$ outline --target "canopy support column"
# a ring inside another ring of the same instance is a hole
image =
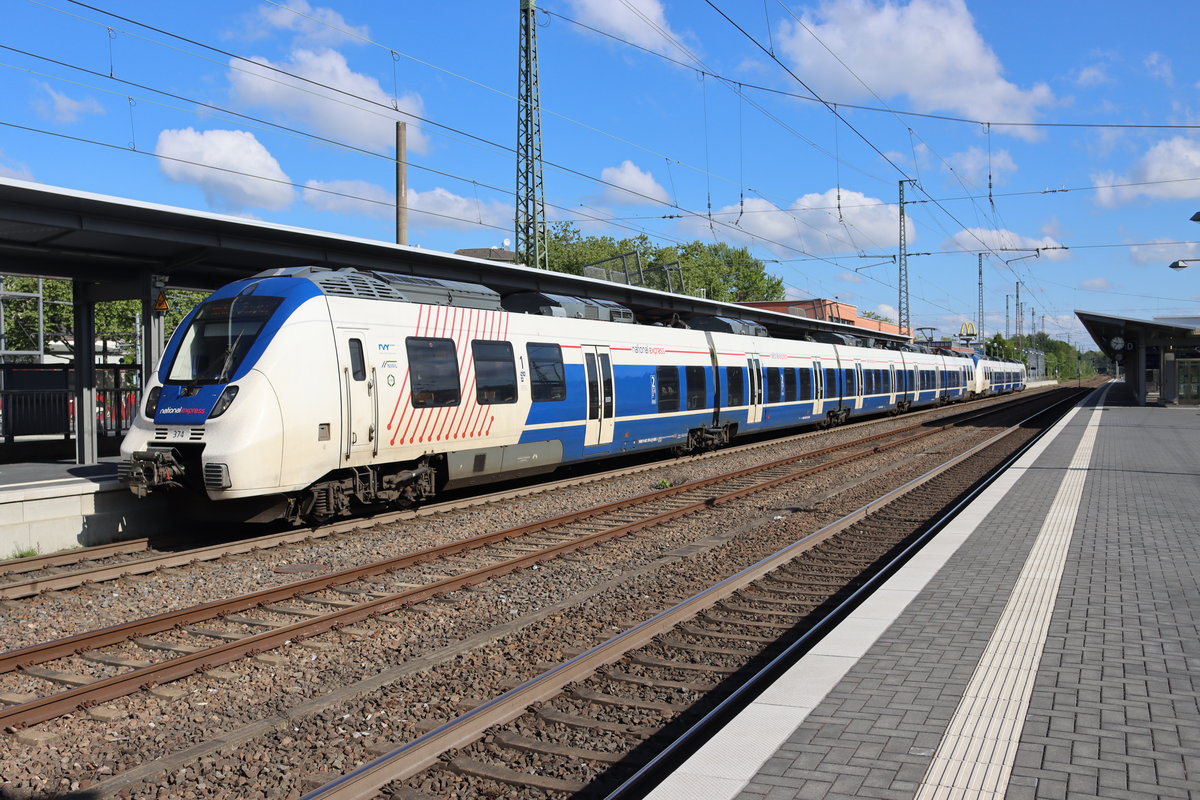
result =
[[[92,283],[74,278],[73,283],[74,311],[74,364],[75,382],[74,389],[76,448],[76,463],[81,465],[94,464],[98,462],[98,446],[95,361],[96,357],[95,302]]]

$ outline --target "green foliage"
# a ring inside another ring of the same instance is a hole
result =
[[[38,342],[38,303],[36,297],[4,297],[4,337],[6,350],[36,351],[55,343],[67,343],[69,349],[73,334],[74,314],[72,281],[59,279],[42,279],[43,314],[43,342]],[[137,321],[142,305],[135,300],[97,302],[95,309],[97,338],[122,352],[124,363],[133,363],[136,357]],[[168,289],[166,293],[171,310],[165,313],[164,328],[168,336],[195,305],[208,295],[204,292]],[[38,278],[8,275],[2,278],[3,291],[34,294],[38,293]]]
[[[879,313],[874,311],[865,311],[860,312],[860,316],[864,318],[886,323],[895,324],[895,320]]]
[[[654,484],[654,488],[661,490],[670,488],[672,484],[670,480],[666,479],[661,479]]]
[[[1107,369],[1107,359],[1097,351],[1082,353],[1069,343],[1055,339],[1044,333],[1040,332],[1029,336],[1022,336],[1019,347],[1016,337],[1006,338],[997,333],[987,341],[987,352],[991,355],[1025,360],[1022,347],[1042,351],[1045,356],[1046,373],[1048,377],[1063,380],[1094,377],[1100,370]]]
[[[686,293],[693,294],[702,288],[709,299],[732,302],[783,300],[784,294],[783,279],[766,273],[764,264],[745,248],[736,248],[724,243],[707,243],[696,241],[676,246],[656,247],[646,235],[618,240],[607,236],[586,236],[571,222],[552,223],[547,233],[550,267],[557,271],[582,275],[584,266],[634,252],[640,255],[641,266],[647,287],[668,289],[667,267],[679,263]],[[625,260],[630,274],[636,274],[636,262],[632,256]],[[600,266],[621,269],[619,259]],[[679,292],[678,280],[672,274],[672,288]]]
[[[11,557],[13,559],[18,559],[27,558],[39,555],[40,552],[38,547],[34,546],[30,546],[28,547],[20,547],[15,549]]]

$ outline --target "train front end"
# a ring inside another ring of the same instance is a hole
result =
[[[138,497],[163,488],[181,490],[173,493],[208,499],[227,499],[278,492],[283,419],[278,398],[269,376],[260,368],[272,345],[296,310],[317,293],[310,282],[282,279],[250,280],[229,285],[204,300],[181,324],[165,350],[157,372],[144,390],[141,408],[121,447],[120,477]]]

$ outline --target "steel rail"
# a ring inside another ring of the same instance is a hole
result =
[[[158,555],[121,564],[73,571],[65,574],[0,585],[0,600],[25,598],[46,591],[62,590],[132,575],[146,574],[159,569],[218,559],[226,555],[232,555],[369,527],[397,520],[442,513],[466,506],[472,506],[551,490],[558,486],[579,483],[579,478],[544,483],[524,490],[495,492],[465,501],[449,501],[419,508],[385,512],[368,517],[334,522],[300,531],[290,531],[257,537],[234,544],[216,545],[192,550],[172,556]],[[0,561],[0,576],[23,574],[40,569],[79,563],[149,549],[148,539],[136,539],[51,554]],[[747,444],[689,457],[699,460],[746,451],[819,435],[824,431],[810,432],[794,436]],[[662,468],[661,463],[600,473],[590,480],[602,480],[608,477]],[[940,406],[918,410],[914,414],[927,414],[944,409]],[[1034,401],[1035,397],[1025,397],[1014,402],[1025,403]],[[976,403],[999,398],[987,397],[965,402]],[[905,429],[913,429],[925,423],[917,423]]]
[[[405,779],[433,765],[445,752],[473,742],[494,726],[507,723],[524,713],[530,705],[552,699],[567,685],[577,682],[650,642],[655,637],[679,625],[794,559],[797,555],[843,531],[874,512],[936,478],[972,456],[997,443],[1048,410],[1043,409],[948,460],[933,469],[729,577],[649,619],[563,663],[427,733],[303,796],[300,800],[365,800],[376,797],[379,789],[388,783]]]
[[[271,534],[246,541],[207,546],[169,555],[156,554],[149,558],[114,565],[100,566],[68,573],[0,585],[0,600],[29,597],[42,592],[76,587],[84,584],[110,580],[129,575],[145,574],[161,569],[187,565],[192,563],[216,560],[227,555],[233,555],[281,545],[326,537],[334,531],[306,529]],[[77,557],[61,563],[78,563]],[[88,548],[89,560],[114,553],[92,557]],[[59,555],[69,556],[70,552]]]
[[[150,549],[149,538],[139,538],[96,545],[82,549],[74,549],[48,554],[42,554],[0,561],[0,576],[22,574],[37,570],[132,553]]]
[[[734,691],[692,724],[613,790],[604,795],[603,800],[624,800],[641,797],[661,780],[670,765],[679,763],[711,736],[724,720],[752,701],[773,679],[795,663],[799,656],[888,579],[918,550],[940,531],[1042,438],[1054,423],[1039,431],[976,483],[950,507],[931,520],[926,529],[872,575],[753,675],[747,677]],[[1004,437],[1037,417],[1055,412],[1060,406],[1075,402],[1097,390],[1090,388],[1053,404],[1000,434]]]
[[[374,576],[593,517],[626,509],[781,467],[803,460],[850,448],[917,429],[924,429],[921,433],[875,449],[816,465],[800,473],[795,473],[729,494],[729,499],[829,468],[945,430],[958,423],[948,423],[935,427],[918,424],[783,458],[730,473],[702,479],[495,532],[323,575],[319,575],[234,598],[210,602],[63,638],[58,640],[0,653],[0,675],[17,669],[206,620]],[[993,409],[959,416],[969,419],[999,412]],[[724,502],[716,498],[708,498],[705,503]],[[291,532],[291,536],[302,536],[304,532]]]
[[[411,589],[239,639],[0,710],[0,727],[17,728],[45,721],[73,711],[200,672],[298,640],[305,639],[424,600],[518,570],[606,540],[632,533],[756,492],[954,427],[954,423],[928,429],[917,435],[714,497],[709,497],[639,520]],[[896,435],[893,431],[761,465],[569,514],[415,553],[269,589],[229,601],[218,601],[0,655],[0,672],[151,633],[324,588],[333,580],[340,583],[395,569],[394,563],[413,564],[519,536],[665,496],[681,493],[793,462],[821,453]]]

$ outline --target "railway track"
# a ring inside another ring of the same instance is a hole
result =
[[[187,608],[0,654],[0,676],[14,671],[73,689],[27,700],[0,711],[0,727],[23,727],[120,697],[149,685],[158,685],[212,669],[233,661],[374,617],[589,547],[875,454],[921,440],[995,412],[985,409],[957,414],[938,425],[913,424],[714,477],[460,541],[191,608]],[[68,657],[129,671],[105,677],[40,666]],[[159,662],[100,652],[101,648],[131,642],[146,652],[174,656]],[[199,640],[217,640],[222,643],[210,647],[185,641],[147,638],[179,629]],[[395,584],[380,585],[380,576],[396,575]],[[463,555],[486,563],[463,562]],[[256,616],[241,616],[248,611],[261,612]],[[425,565],[438,562],[434,573]],[[223,624],[197,627],[215,621]]]
[[[309,529],[291,530],[192,548],[179,537],[166,537],[153,543],[145,538],[112,543],[57,553],[0,561],[0,601],[21,599],[49,591],[61,591],[197,563],[211,562],[252,552],[306,543],[371,527],[431,515],[453,513],[466,507],[506,502],[529,494],[551,491],[565,485],[576,485],[582,480],[602,481],[639,472],[668,468],[659,463],[603,471],[583,478],[572,478],[434,504],[415,510],[385,512],[362,518],[340,521]],[[824,430],[741,445],[715,452],[688,457],[685,461],[705,460],[755,451],[828,435]],[[917,421],[903,427],[913,430],[919,428],[924,420],[949,413],[958,416],[961,408],[988,407],[1015,401],[1011,398],[986,398],[964,405],[923,410],[905,418]],[[864,427],[895,428],[896,422],[891,417],[857,423],[854,430]],[[1037,392],[1024,395],[1014,402],[1032,402]]]
[[[813,633],[828,626],[902,562],[975,492],[969,492],[996,466],[966,461],[1018,432],[1027,424],[1077,400],[1074,395],[942,463],[934,469],[734,575],[493,699],[465,703],[472,708],[412,741],[403,743],[367,764],[304,795],[304,800],[362,800],[437,787],[441,781],[425,772],[448,773],[463,778],[470,789],[485,792],[513,787],[563,796],[630,797],[654,784],[649,777],[669,759],[677,742],[698,738],[719,710],[728,711],[728,700],[781,669],[782,658],[792,658]],[[629,748],[600,750],[561,744],[553,731],[564,727],[590,730],[598,740],[605,731],[627,737]],[[670,697],[680,691],[703,695],[700,703],[672,702]],[[630,687],[650,687],[668,699],[648,699]],[[569,776],[599,773],[598,780],[575,780]],[[925,518],[931,506],[943,511],[932,519]],[[653,742],[665,733],[668,743]],[[456,793],[468,788],[456,781]],[[1033,442],[1029,437],[1012,451]]]
[[[72,638],[54,644],[37,657],[31,648],[4,654],[4,672],[31,676],[39,670],[40,657],[66,659],[78,665],[91,655],[90,664],[121,671],[119,675],[73,675],[59,665],[41,666],[60,681],[88,679],[86,684],[2,709],[1,724],[13,728],[77,711],[148,686],[162,685],[197,671],[221,679],[219,666],[274,647],[307,639],[317,654],[331,646],[315,638],[320,630],[353,630],[353,626],[419,602],[428,607],[430,598],[460,596],[464,587],[500,580],[497,576],[534,568],[550,559],[582,566],[593,557],[577,554],[563,558],[565,554],[656,525],[663,525],[666,520],[745,502],[744,497],[755,491],[769,494],[798,472],[815,466],[830,470],[840,469],[832,453],[814,453],[786,460],[794,463],[763,465],[752,485],[747,475],[731,478],[719,495],[713,480],[702,485],[678,486],[639,498],[641,520],[629,518],[633,505],[610,504],[588,511],[583,523],[565,517],[558,523],[576,528],[553,530],[544,522],[459,543],[440,554],[432,551],[407,554],[408,563],[384,566],[378,563],[359,568],[365,571],[358,575],[329,573],[237,599],[238,607],[187,609],[187,615],[202,615],[143,620],[129,625],[158,627],[111,630],[86,634],[97,638]],[[921,451],[913,432],[897,430],[839,448],[861,450],[842,463],[844,469],[849,461],[890,448],[898,452]],[[178,656],[155,664],[130,665],[145,656],[130,656],[131,642],[165,634],[160,653],[172,653]],[[132,786],[143,775],[151,775],[171,760],[170,755],[149,762],[147,766],[125,770],[122,777],[100,782],[102,786]],[[769,605],[776,612],[799,607],[813,599],[784,593],[772,601],[760,594],[750,605]],[[660,653],[652,657],[668,661],[680,661],[679,653],[716,653],[711,642],[705,646],[693,641],[694,634],[685,630],[679,641],[688,646],[670,656]],[[577,703],[602,702],[615,686],[608,684]],[[491,640],[498,634],[483,632],[468,638],[476,646]],[[733,621],[706,621],[746,630],[747,623],[734,616]],[[264,723],[246,726],[244,736],[261,735]],[[471,780],[498,781],[496,777],[473,777],[468,770],[453,773]],[[407,587],[379,583],[395,567],[394,580]],[[668,666],[679,673],[677,683],[686,683],[687,667]],[[654,702],[639,713],[665,714]],[[219,640],[218,646],[202,648],[196,640]],[[453,770],[463,770],[473,756],[466,756]],[[445,656],[468,651],[444,646]],[[855,485],[855,480],[841,480],[840,489]],[[460,698],[456,702],[483,702],[480,698]],[[95,651],[95,647],[115,647],[115,652]],[[602,514],[617,515],[602,525]],[[861,483],[879,470],[868,470]],[[824,465],[806,463],[821,457]],[[649,669],[653,664],[640,664],[637,669]],[[611,586],[627,579],[615,577]],[[12,694],[0,698],[12,702]]]

